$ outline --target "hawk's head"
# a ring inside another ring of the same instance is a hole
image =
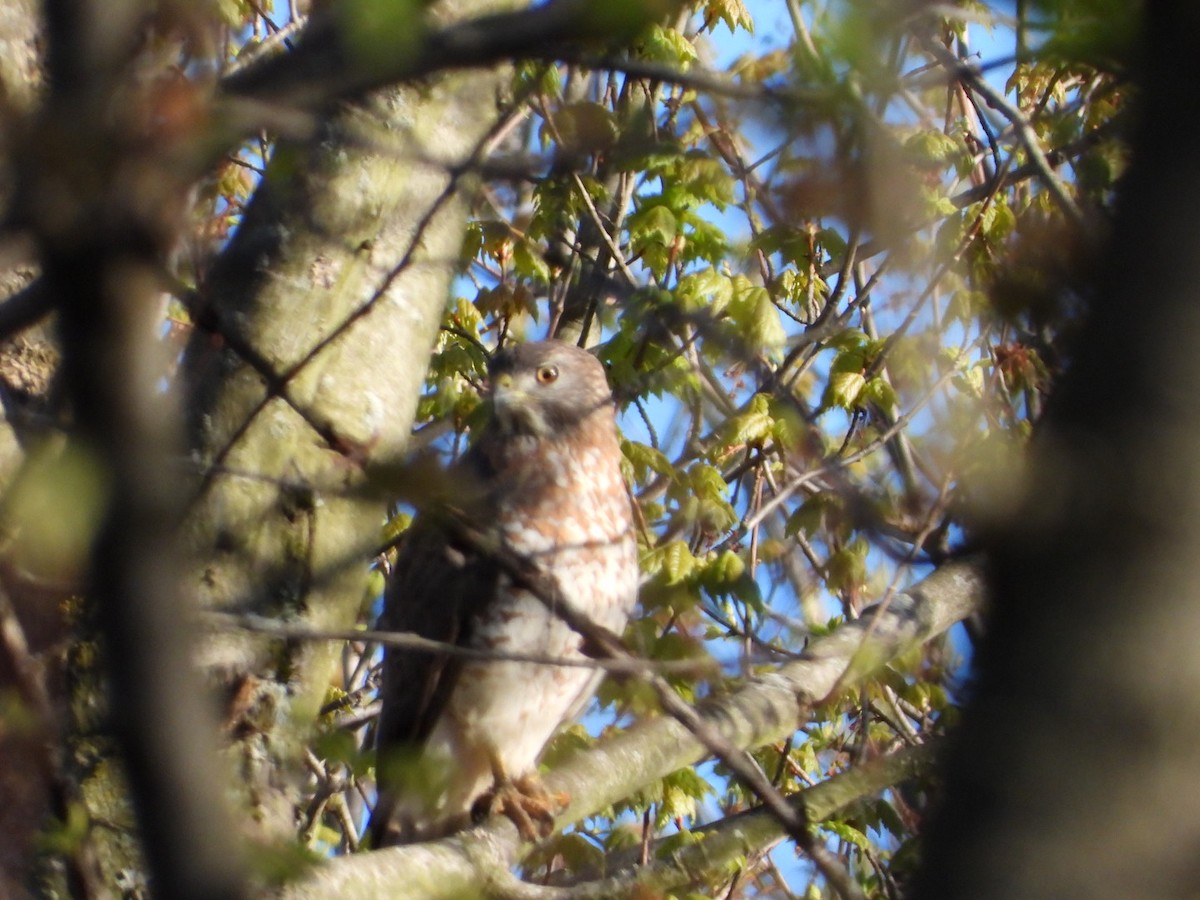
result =
[[[612,398],[603,367],[590,353],[574,345],[555,339],[506,347],[494,357],[489,367],[491,401],[494,414],[492,426],[503,433],[527,435],[542,438],[563,434],[598,412],[611,410]]]

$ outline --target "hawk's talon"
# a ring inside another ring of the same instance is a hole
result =
[[[490,814],[499,813],[505,815],[516,826],[523,841],[532,842],[548,837],[554,830],[556,814],[564,809],[569,804],[569,797],[561,792],[550,794],[544,787],[536,774],[530,773],[511,780],[499,774],[492,790],[479,797],[473,808],[473,819],[478,822]]]

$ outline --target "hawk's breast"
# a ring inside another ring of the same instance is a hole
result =
[[[550,442],[536,458],[521,461],[506,487],[496,523],[502,543],[553,579],[566,600],[596,623],[620,632],[636,600],[638,581],[637,551],[630,504],[619,469],[619,449],[613,436],[607,442],[583,442],[584,449],[574,453],[570,445]],[[466,732],[484,738],[496,749],[510,775],[531,770],[543,746],[562,723],[578,714],[602,676],[597,669],[520,662],[490,661],[464,665],[450,703],[450,715]],[[580,636],[537,597],[502,578],[495,600],[482,612],[472,631],[472,644],[481,649],[583,661]]]

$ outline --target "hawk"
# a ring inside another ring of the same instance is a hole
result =
[[[622,477],[613,399],[601,364],[584,349],[550,339],[503,349],[489,366],[491,417],[470,449],[451,470],[449,507],[507,554],[535,567],[575,609],[603,627],[620,632],[636,602],[638,582],[637,550],[631,503]],[[552,803],[535,779],[535,765],[544,746],[559,727],[577,715],[596,689],[603,672],[593,669],[388,648],[384,656],[377,738],[379,797],[369,830],[374,847],[444,837],[494,809],[509,814],[527,840],[553,823]],[[581,660],[583,639],[497,559],[455,526],[453,517],[434,508],[419,514],[406,537],[387,587],[380,628],[407,632],[474,650]]]

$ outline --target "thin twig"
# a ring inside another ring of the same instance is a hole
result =
[[[1055,173],[1041,146],[1040,142],[1027,117],[1016,107],[1007,101],[1003,95],[989,84],[975,68],[935,41],[926,39],[921,41],[923,49],[936,59],[954,75],[964,81],[992,107],[1006,117],[1012,124],[1020,141],[1042,181],[1074,224],[1083,230],[1090,230],[1090,223]]]
[[[644,659],[631,655],[626,658],[574,658],[543,654],[486,650],[429,639],[415,633],[358,629],[321,629],[304,625],[287,623],[257,615],[244,613],[206,612],[199,617],[203,625],[218,630],[239,630],[266,635],[283,640],[366,642],[418,652],[497,662],[518,662],[560,667],[598,669],[621,674],[638,674],[657,671],[673,674],[699,676],[714,675],[720,668],[712,659],[657,661]]]

